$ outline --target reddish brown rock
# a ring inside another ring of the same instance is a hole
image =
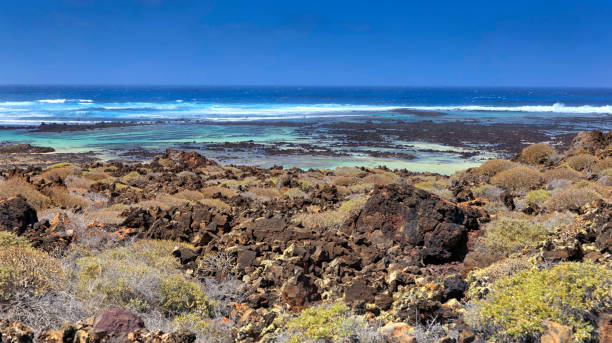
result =
[[[292,311],[297,313],[307,307],[312,302],[320,299],[317,288],[312,279],[302,273],[301,273],[296,276],[292,277],[284,283],[281,289],[281,295],[284,302],[289,305]]]
[[[131,313],[120,308],[111,308],[104,311],[95,318],[93,326],[93,333],[98,339],[107,338],[115,340],[121,340],[126,337],[130,333],[140,329],[144,329],[144,323],[142,319],[134,314]]]
[[[196,152],[188,152],[179,150],[167,149],[163,157],[165,159],[169,159],[173,161],[178,169],[193,170],[201,167],[210,166],[214,166],[218,165],[215,161],[207,159],[201,155]]]

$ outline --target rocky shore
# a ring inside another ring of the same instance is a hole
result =
[[[222,165],[195,152],[168,149],[144,162],[100,161],[84,154],[45,154],[47,150],[29,145],[0,147],[3,160],[0,188],[0,342],[313,342],[461,343],[480,342],[611,342],[612,334],[612,133],[584,132],[574,137],[556,136],[557,145],[539,144],[526,146],[524,142],[552,141],[543,131],[517,134],[510,127],[491,125],[485,139],[513,156],[510,160],[490,160],[480,166],[448,176],[378,168],[338,168],[334,170],[309,170]],[[424,134],[441,136],[453,126],[452,146],[470,146],[471,125],[425,123],[382,126],[377,122],[375,132],[354,130],[349,124],[325,128],[359,145],[367,145],[372,135],[391,135],[395,140]]]

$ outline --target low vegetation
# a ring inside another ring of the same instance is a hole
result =
[[[310,340],[315,341],[319,340],[324,341],[338,343],[346,342],[347,340],[368,343],[373,343],[378,342],[381,338],[374,329],[368,328],[368,324],[362,319],[358,317],[350,315],[348,307],[340,302],[338,302],[328,305],[314,306],[304,310],[297,316],[291,319],[285,324],[283,329],[279,336],[281,342],[298,343],[305,342]]]
[[[517,167],[503,171],[497,174],[491,179],[491,183],[504,188],[516,194],[523,193],[535,188],[543,182],[543,176],[539,171],[525,167]]]
[[[548,144],[538,143],[529,146],[523,149],[520,154],[520,159],[525,163],[535,165],[541,164],[549,162],[556,153],[556,150]]]
[[[194,310],[208,310],[209,303],[200,285],[186,278],[181,272],[179,262],[171,253],[177,243],[164,241],[141,240],[130,246],[112,249],[95,255],[81,258],[75,262],[79,266],[77,292],[82,298],[96,298],[98,306],[108,306],[115,305],[132,307],[142,312],[153,311],[158,311],[171,316],[188,313]]]
[[[548,269],[527,269],[516,274],[496,281],[492,286],[484,299],[471,301],[471,313],[465,317],[468,324],[491,339],[497,342],[514,342],[538,338],[543,330],[542,321],[549,319],[572,328],[574,342],[583,342],[593,338],[594,324],[591,320],[594,311],[608,310],[612,308],[612,272],[604,266],[591,263],[565,262]]]

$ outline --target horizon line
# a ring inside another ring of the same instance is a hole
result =
[[[263,88],[404,88],[409,89],[426,88],[439,89],[443,88],[456,89],[480,89],[484,88],[491,89],[589,89],[612,90],[612,86],[548,86],[538,85],[534,86],[522,85],[497,85],[493,86],[481,85],[339,85],[315,85],[309,84],[305,85],[295,84],[285,84],[281,85],[267,84],[221,84],[217,85],[209,84],[175,84],[171,83],[165,84],[160,84],[119,83],[115,84],[111,83],[26,83],[0,83],[0,87],[146,87],[161,88],[165,87],[172,88],[229,88],[240,87]]]

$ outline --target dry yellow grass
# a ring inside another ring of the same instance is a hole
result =
[[[39,177],[45,179],[59,178],[64,179],[70,175],[76,175],[80,174],[80,169],[73,166],[70,165],[66,166],[50,168],[42,172]]]
[[[593,170],[598,173],[608,169],[612,169],[612,157],[606,157],[606,158],[597,162],[594,167]]]
[[[91,207],[86,211],[84,213],[84,219],[87,225],[95,221],[98,222],[117,225],[121,223],[125,219],[121,215],[124,211],[129,209],[131,207],[129,205],[121,204],[115,204],[108,207],[95,208]]]
[[[55,186],[57,187],[51,187],[48,191],[49,196],[57,206],[58,206],[70,209],[75,208],[85,209],[89,206],[91,202],[77,195],[71,194],[66,188]]]
[[[27,202],[37,210],[40,210],[51,207],[53,204],[52,200],[47,196],[41,193],[32,185],[19,177],[14,177],[5,180],[0,183],[0,199],[5,199],[16,196],[20,194],[26,198]]]
[[[224,187],[218,186],[208,186],[210,187],[201,188],[200,193],[202,193],[205,198],[212,198],[216,195],[220,193],[223,197],[230,198],[234,197],[238,195],[238,191]]]
[[[363,178],[361,182],[364,183],[369,183],[379,185],[385,185],[389,184],[394,183],[397,177],[396,175],[390,172],[380,172],[382,173],[370,174]]]
[[[317,228],[322,229],[340,229],[346,220],[361,210],[364,206],[368,199],[368,197],[362,196],[345,202],[336,210],[328,211],[317,213],[301,213],[296,215],[292,218],[292,222],[302,225],[304,227],[313,229]]]

